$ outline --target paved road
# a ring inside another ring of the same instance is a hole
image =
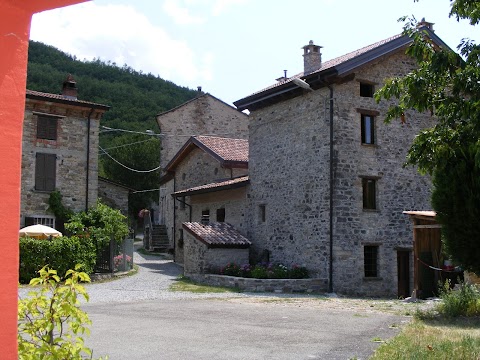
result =
[[[268,294],[195,294],[169,292],[168,287],[182,269],[170,261],[151,256],[136,255],[136,261],[139,266],[139,274],[111,282],[89,285],[90,303],[83,306],[93,322],[91,335],[86,344],[94,349],[94,356],[109,355],[109,359],[157,359],[168,360],[191,359],[199,360],[254,359],[367,359],[378,345],[371,340],[375,338],[387,339],[399,332],[398,328],[390,326],[406,321],[404,317],[358,308],[345,309],[337,302],[322,298],[293,297]]]

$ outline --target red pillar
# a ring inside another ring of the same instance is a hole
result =
[[[33,13],[82,2],[86,0],[38,0],[32,1],[0,0],[0,47],[2,55],[0,57],[0,155],[1,159],[0,182],[1,213],[0,220],[2,257],[2,266],[0,270],[0,345],[1,359],[17,359],[17,312],[18,290],[18,240],[20,204],[21,160],[21,143],[24,114],[26,85],[26,74],[28,51],[28,46],[31,18]]]

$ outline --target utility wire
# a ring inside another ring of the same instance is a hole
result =
[[[157,167],[153,169],[149,170],[139,170],[131,168],[123,164],[114,158],[104,149],[100,146],[99,145],[99,149],[102,151],[110,158],[115,162],[121,166],[131,171],[139,173],[148,173],[156,171],[160,169],[161,169],[161,167],[160,165]]]
[[[144,140],[130,143],[116,146],[111,147],[103,149],[104,150],[108,150],[120,148],[130,146],[136,144],[147,142],[151,140],[152,139],[146,139],[148,140]],[[101,155],[103,155],[102,153]]]

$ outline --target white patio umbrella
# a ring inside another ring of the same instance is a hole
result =
[[[58,237],[62,236],[62,233],[53,228],[44,225],[36,224],[38,225],[33,225],[22,228],[19,232],[20,236],[27,236],[41,239],[45,239],[50,237],[50,236],[54,237]]]

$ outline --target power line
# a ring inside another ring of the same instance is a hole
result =
[[[108,150],[120,148],[125,147],[136,144],[147,142],[151,140],[152,139],[146,139],[148,140],[144,140],[130,143],[116,146],[111,147],[103,149],[104,150]],[[101,155],[103,155],[102,153]]]
[[[153,169],[149,170],[139,170],[131,168],[123,164],[114,158],[104,149],[100,146],[99,145],[99,149],[102,151],[110,158],[115,162],[121,166],[131,171],[139,173],[148,173],[156,171],[160,169],[161,169],[161,167],[160,165],[157,167]]]

